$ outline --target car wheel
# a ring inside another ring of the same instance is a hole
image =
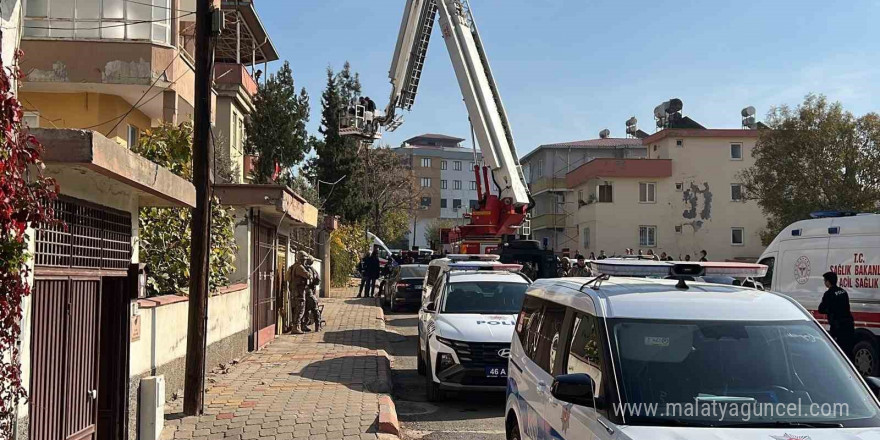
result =
[[[426,347],[426,357],[424,362],[426,367],[425,369],[426,387],[426,397],[429,402],[438,402],[442,400],[442,392],[439,386],[433,379],[433,368],[430,364],[430,360],[431,358],[429,348]]]
[[[517,424],[513,423],[508,428],[507,433],[507,437],[506,435],[507,440],[521,440],[521,435],[519,431],[519,428]]]
[[[853,363],[859,372],[865,376],[877,376],[880,372],[880,352],[878,352],[877,344],[873,341],[868,339],[862,339],[855,344],[852,355]]]

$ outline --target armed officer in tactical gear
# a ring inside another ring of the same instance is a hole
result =
[[[303,334],[304,332],[301,327],[305,311],[306,303],[306,291],[308,286],[312,281],[312,272],[307,269],[306,262],[308,257],[305,252],[299,251],[294,265],[289,270],[288,276],[290,289],[290,294],[293,310],[291,322],[293,327],[292,334]]]
[[[309,274],[309,281],[306,286],[305,301],[305,311],[302,323],[302,331],[310,331],[308,327],[308,322],[312,321],[315,325],[315,332],[320,331],[321,323],[321,317],[318,308],[318,304],[317,287],[319,282],[319,278],[317,272],[313,266],[313,258],[307,254],[304,261],[305,267]]]

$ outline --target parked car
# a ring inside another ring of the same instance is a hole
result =
[[[394,267],[391,272],[386,281],[384,290],[382,291],[383,303],[385,306],[390,307],[391,312],[397,312],[404,306],[413,306],[417,309],[421,304],[421,292],[424,279],[428,266],[419,264],[408,264]]]
[[[569,278],[538,280],[528,288],[512,339],[505,415],[507,439],[700,439],[705,438],[752,439],[880,438],[880,379],[860,376],[849,360],[811,315],[793,300],[782,295],[738,286],[681,281],[681,275],[699,275],[701,263],[663,266],[677,280],[645,278],[655,263],[631,261],[641,278],[629,277],[625,261],[617,261],[614,276],[598,278]],[[731,263],[724,268],[730,273],[738,266],[756,272],[755,264]],[[761,276],[741,273],[736,276]]]

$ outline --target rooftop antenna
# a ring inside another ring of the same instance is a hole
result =
[[[632,137],[636,137],[638,131],[637,124],[637,119],[633,116],[626,121],[626,135]]]
[[[741,110],[742,122],[742,129],[757,129],[757,122],[755,117],[756,111],[753,106],[748,106]]]

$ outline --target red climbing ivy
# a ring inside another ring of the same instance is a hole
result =
[[[44,177],[42,173],[44,166],[41,160],[42,146],[29,132],[23,121],[23,109],[16,96],[14,86],[22,78],[16,64],[22,53],[17,52],[12,66],[4,66],[0,59],[0,114],[3,136],[0,148],[0,438],[12,438],[17,403],[26,397],[21,375],[19,339],[21,333],[22,301],[30,293],[28,259],[28,228],[34,225],[55,222],[51,201],[57,197],[58,187],[53,179]]]

